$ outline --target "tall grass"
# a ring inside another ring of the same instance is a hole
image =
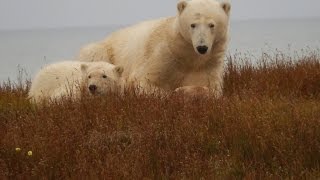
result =
[[[184,179],[202,178],[235,179],[288,178],[299,179],[303,178],[312,179],[320,178],[320,57],[315,51],[295,59],[281,54],[270,56],[265,54],[255,63],[250,63],[252,59],[248,59],[238,55],[228,57],[225,75],[224,96],[218,99],[187,99],[175,93],[165,98],[154,96],[140,95],[127,91],[125,97],[110,93],[106,98],[100,99],[94,98],[84,99],[79,102],[73,102],[68,100],[39,108],[29,103],[27,99],[28,83],[4,83],[0,87],[0,179],[28,179],[32,178],[59,179],[93,179],[97,178],[116,179]],[[32,156],[27,155],[28,151],[32,151]]]

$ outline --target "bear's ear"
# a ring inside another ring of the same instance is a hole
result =
[[[121,76],[124,70],[125,69],[121,66],[115,66],[114,71],[117,75]]]
[[[187,2],[185,0],[181,0],[177,5],[177,8],[180,15],[182,12],[183,12],[187,5]]]
[[[231,8],[231,4],[228,2],[221,2],[221,6],[227,15],[229,16]]]
[[[86,64],[81,64],[81,70],[82,72],[86,72],[88,68],[88,65]]]

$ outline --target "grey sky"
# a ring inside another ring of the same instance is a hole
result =
[[[177,0],[111,0],[25,0],[0,0],[0,29],[26,29],[35,28],[58,27],[87,26],[92,26],[112,24],[129,24],[148,19],[165,16],[175,15],[176,11],[176,6]],[[292,18],[315,17],[320,17],[320,0],[231,0],[232,6],[232,20],[270,18]]]

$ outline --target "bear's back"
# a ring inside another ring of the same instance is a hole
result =
[[[80,83],[81,77],[82,79],[81,68],[81,64],[80,62],[72,61],[63,61],[65,62],[61,62],[49,65],[40,70],[36,75],[32,82],[32,84],[29,92],[29,96],[30,98],[34,97],[34,98],[43,96],[44,97],[49,96],[55,92],[58,88],[68,88],[68,86],[72,86],[76,83]]]

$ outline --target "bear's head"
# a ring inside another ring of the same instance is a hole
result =
[[[101,95],[105,94],[110,91],[116,91],[119,86],[122,74],[124,70],[123,67],[110,64],[106,62],[93,62],[91,63],[85,63],[81,65],[81,70],[83,75],[85,88],[93,95]]]
[[[219,2],[215,0],[180,0],[177,6],[178,10],[178,21],[180,32],[184,39],[193,45],[194,49],[198,54],[204,55],[210,53],[215,43],[219,43],[220,39],[226,39],[228,30],[231,5],[227,2]]]

